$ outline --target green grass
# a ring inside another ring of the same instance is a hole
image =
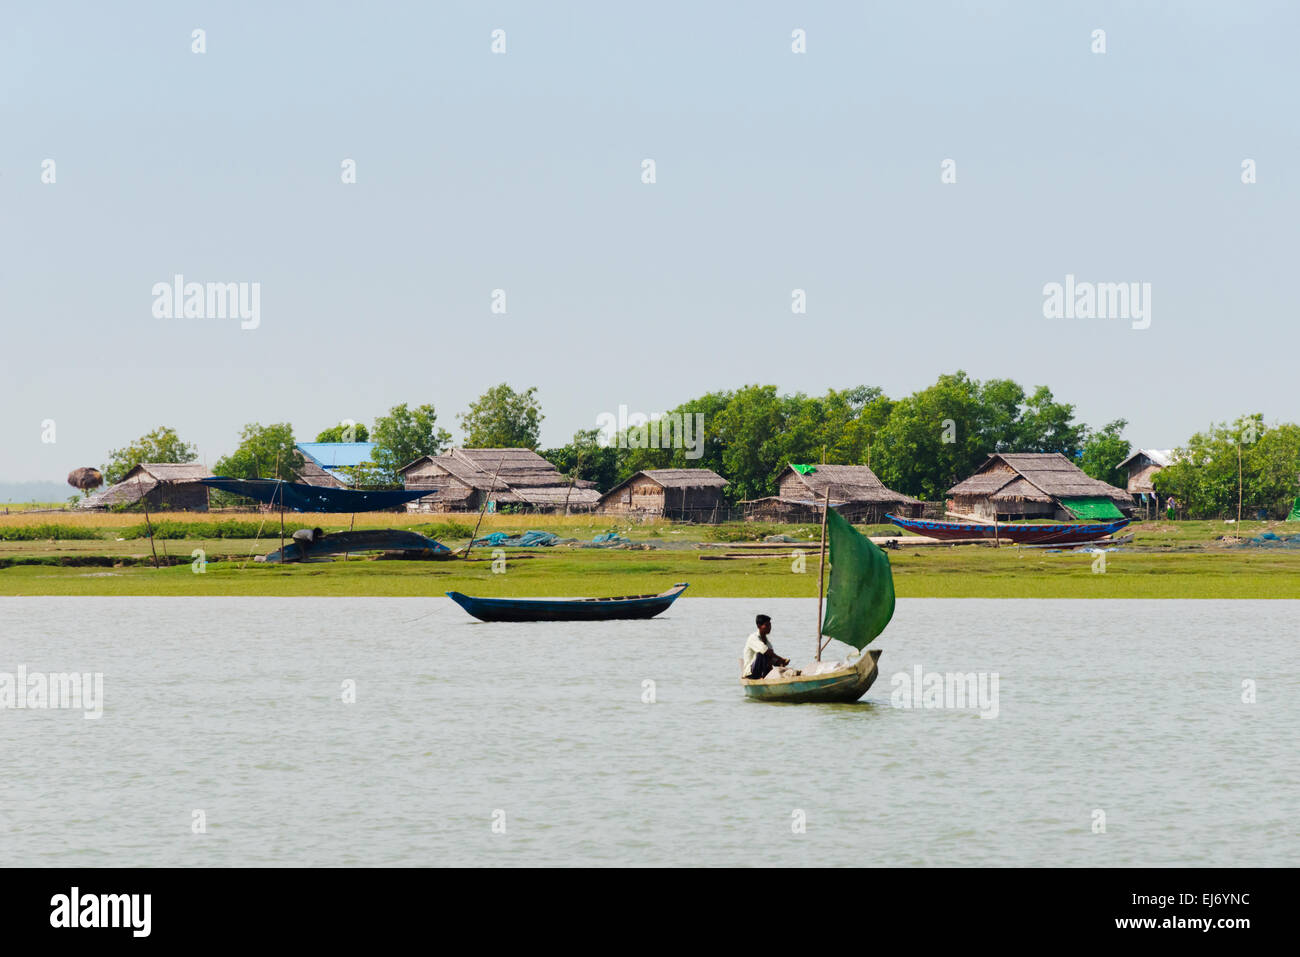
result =
[[[485,596],[610,595],[660,591],[678,580],[691,582],[690,597],[814,597],[817,589],[816,559],[808,561],[804,574],[793,573],[788,555],[704,562],[696,550],[621,551],[555,549],[508,551],[505,574],[493,573],[490,553],[480,552],[470,561],[431,562],[356,560],[279,567],[239,560],[211,562],[204,574],[194,574],[189,564],[155,570],[148,563],[118,568],[87,568],[17,565],[0,569],[0,595],[110,595],[435,596],[452,589]],[[1300,552],[1229,550],[1202,553],[1121,552],[1109,553],[1104,574],[1093,572],[1093,555],[962,546],[891,552],[897,594],[901,597],[1060,598],[1300,598]]]
[[[493,596],[611,595],[659,591],[676,581],[690,581],[692,596],[795,597],[816,595],[816,526],[736,524],[716,527],[664,523],[626,524],[588,516],[487,516],[479,534],[540,528],[583,541],[610,530],[658,546],[649,552],[566,548],[509,550],[506,574],[492,574],[490,551],[476,550],[473,561],[412,562],[367,559],[278,567],[251,562],[251,557],[278,548],[279,517],[264,522],[171,514],[158,519],[157,529],[178,537],[155,537],[158,558],[177,566],[154,570],[149,540],[134,536],[142,529],[138,516],[78,515],[52,529],[51,523],[12,517],[0,527],[21,540],[0,541],[0,595],[365,595],[426,596],[454,590]],[[1300,598],[1300,550],[1237,548],[1224,537],[1237,535],[1237,526],[1221,522],[1159,522],[1132,526],[1134,544],[1107,555],[1105,574],[1094,574],[1091,554],[972,546],[901,548],[890,552],[898,594],[903,597],[1170,598]],[[411,527],[453,546],[464,544],[474,527],[458,517],[387,514],[358,517],[357,527]],[[726,554],[726,543],[759,540],[770,534],[786,534],[803,543],[756,557],[704,562],[700,556]],[[1247,538],[1269,528],[1285,534],[1300,533],[1294,524],[1243,522],[1241,531]],[[193,575],[190,563],[193,550],[202,549],[209,563],[205,574]],[[797,547],[807,553],[805,574],[792,573],[790,553]],[[338,530],[349,525],[320,515],[322,527]],[[895,534],[892,525],[863,528],[871,534]],[[312,519],[296,515],[286,527],[289,532]],[[692,547],[701,541],[716,545],[706,549]]]

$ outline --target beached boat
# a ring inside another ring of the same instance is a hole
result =
[[[746,697],[758,701],[782,703],[850,703],[858,700],[877,678],[880,650],[864,647],[882,632],[891,619],[895,605],[892,572],[887,554],[854,529],[826,500],[823,504],[822,561],[819,577],[818,625],[816,664],[801,669],[779,668],[762,679],[740,678]],[[839,668],[822,664],[822,653],[833,638],[857,649],[856,660],[850,657]],[[830,587],[824,589],[829,531]]]
[[[535,599],[479,598],[452,591],[445,594],[473,616],[486,622],[597,621],[649,619],[665,611],[688,587],[687,583],[677,583],[670,589],[656,595],[643,595],[601,598],[569,599]]]
[[[1058,544],[1090,542],[1106,538],[1128,525],[1131,520],[1123,519],[1106,523],[1004,523],[952,522],[921,519],[909,519],[890,514],[885,519],[905,530],[924,536],[945,540],[989,539],[1012,544]]]

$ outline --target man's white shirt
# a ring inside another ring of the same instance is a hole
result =
[[[747,639],[744,649],[743,666],[741,676],[745,677],[750,673],[755,659],[759,654],[772,651],[772,647],[765,637],[755,630]]]

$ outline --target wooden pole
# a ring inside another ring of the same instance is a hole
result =
[[[488,500],[491,494],[495,489],[495,484],[501,468],[503,466],[505,455],[503,454],[499,461],[497,468],[493,475],[490,488],[488,494],[485,498],[473,533],[465,551],[464,558],[467,561],[471,551],[488,504]]]
[[[819,579],[819,590],[816,635],[817,647],[816,660],[820,661],[823,644],[821,631],[823,608],[826,549],[827,519],[829,504],[830,487],[828,483],[824,500],[821,530],[821,545]]]
[[[564,513],[566,517],[569,515],[569,502],[572,490],[578,476],[580,470],[582,451],[580,447],[575,449],[575,465],[566,494]]]
[[[1237,517],[1237,536],[1240,540],[1241,530],[1242,508],[1242,454],[1240,437],[1239,436],[1238,449],[1238,468],[1239,490]]]
[[[280,501],[280,561],[282,565],[285,561],[284,546],[284,512],[283,481],[279,475],[280,454],[277,451],[276,470],[275,475],[276,479],[280,484],[278,488]]]
[[[142,491],[141,496],[141,500],[145,515],[147,531],[150,543],[153,563],[156,570],[159,566],[158,560],[147,504],[147,493]],[[137,474],[137,487],[142,490],[142,486],[139,474]]]

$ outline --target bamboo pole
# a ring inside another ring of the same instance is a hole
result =
[[[582,452],[581,446],[575,449],[575,465],[566,494],[564,509],[564,514],[567,518],[569,514],[569,503],[573,487],[580,471]]]
[[[1239,435],[1238,450],[1238,480],[1239,489],[1237,516],[1237,537],[1240,541],[1241,533],[1242,507],[1242,447]]]
[[[275,479],[280,483],[278,487],[280,502],[280,563],[283,564],[285,560],[284,547],[284,512],[283,481],[279,475],[280,453],[277,452]]]
[[[147,493],[141,491],[141,501],[144,511],[146,521],[146,525],[153,558],[153,565],[156,570],[159,566],[158,559],[147,504]],[[142,490],[142,485],[140,481],[140,477],[137,473],[137,484],[138,490]]]
[[[821,532],[821,542],[819,580],[819,588],[816,637],[817,645],[816,660],[821,662],[821,652],[823,647],[821,630],[823,610],[826,550],[827,516],[829,506],[830,486],[828,482],[824,499]]]
[[[496,470],[493,475],[490,488],[488,494],[485,498],[473,533],[465,551],[464,560],[468,560],[470,552],[477,537],[478,531],[487,508],[488,503],[491,492],[495,491],[495,484],[501,468],[503,466],[505,455],[503,454],[500,459]]]

